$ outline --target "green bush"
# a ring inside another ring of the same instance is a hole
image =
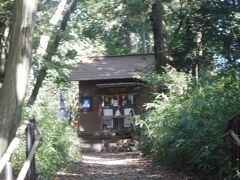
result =
[[[194,83],[189,82],[185,75],[174,72],[175,75],[167,75],[171,81],[167,80],[165,84],[170,89],[170,93],[166,94],[158,94],[152,103],[145,105],[149,109],[141,119],[137,119],[137,123],[142,126],[141,141],[141,149],[146,154],[151,154],[154,158],[162,161],[169,165],[177,167],[184,167],[194,171],[209,174],[216,174],[220,177],[227,176],[229,171],[229,152],[228,143],[223,141],[222,136],[230,118],[233,115],[239,110],[240,94],[239,70],[229,68],[214,75],[206,75]],[[173,91],[171,90],[177,83],[179,87]]]
[[[25,119],[30,113],[35,115],[36,120],[41,128],[43,129],[44,136],[42,144],[37,151],[36,156],[36,166],[38,177],[38,179],[51,179],[50,177],[55,173],[68,165],[69,162],[75,161],[79,161],[81,156],[80,155],[80,143],[76,133],[67,123],[60,120],[59,115],[59,109],[57,104],[53,102],[49,103],[45,101],[31,108],[31,111],[29,108],[25,108]],[[14,163],[16,168],[19,169],[22,165],[25,158],[25,152],[24,144],[22,143],[19,151],[14,157]]]

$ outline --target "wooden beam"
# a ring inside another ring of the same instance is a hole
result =
[[[108,83],[96,84],[97,87],[101,88],[116,87],[126,87],[135,86],[138,84],[135,82],[122,82],[118,83]]]

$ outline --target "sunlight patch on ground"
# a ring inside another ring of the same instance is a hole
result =
[[[133,158],[121,159],[116,159],[102,158],[91,156],[84,156],[82,162],[87,164],[91,164],[106,165],[128,165],[128,164],[139,160],[138,158],[134,159]]]

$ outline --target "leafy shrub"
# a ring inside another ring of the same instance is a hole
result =
[[[213,75],[205,75],[197,82],[191,83],[185,75],[174,72],[175,75],[166,74],[171,81],[167,80],[164,85],[169,87],[171,93],[165,94],[158,94],[152,103],[146,105],[148,110],[142,118],[137,119],[137,123],[142,126],[141,141],[141,148],[144,153],[151,154],[154,158],[162,161],[169,165],[177,167],[185,167],[195,171],[213,174],[218,174],[218,176],[226,176],[229,169],[229,151],[228,144],[221,138],[231,116],[239,110],[240,93],[239,70],[234,70],[230,68]],[[178,83],[179,88],[172,92],[171,89]],[[177,78],[171,78],[175,76]],[[186,89],[186,84],[188,84]]]
[[[38,179],[51,179],[50,177],[55,173],[61,169],[67,166],[68,163],[72,161],[76,161],[80,160],[80,151],[79,140],[77,137],[77,133],[70,127],[69,127],[67,123],[60,120],[59,117],[59,110],[58,105],[53,102],[49,103],[45,101],[31,108],[31,110],[25,107],[25,115],[27,118],[30,113],[35,114],[35,117],[39,125],[43,130],[44,134],[43,142],[37,151],[36,156],[36,166],[38,177]],[[22,165],[25,158],[25,151],[24,144],[21,144],[20,150],[14,157],[15,167],[19,169]]]

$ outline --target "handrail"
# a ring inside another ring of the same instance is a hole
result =
[[[27,121],[24,121],[23,125],[17,129],[16,135],[12,141],[4,154],[0,160],[0,174],[3,170],[5,166],[5,175],[6,179],[12,179],[12,169],[10,160],[13,153],[18,147],[20,143],[20,139],[22,135],[26,134],[26,144],[27,148],[26,149],[27,153],[27,158],[23,165],[23,166],[18,176],[17,180],[24,180],[24,179],[28,173],[28,179],[30,180],[34,180],[35,178],[35,172],[30,171],[34,171],[35,167],[34,160],[34,156],[35,152],[40,144],[41,144],[43,138],[43,134],[41,129],[34,118],[32,118]],[[34,131],[35,129],[38,134],[38,136],[36,140],[34,140]]]
[[[24,135],[26,129],[28,124],[28,121],[24,121],[23,125],[17,129],[16,136],[11,142],[7,149],[5,153],[2,157],[0,161],[0,174],[4,168],[6,164],[10,159],[14,151],[18,146],[20,142],[20,138],[23,134]]]
[[[228,131],[221,136],[221,138],[224,138],[230,135],[235,141],[238,146],[240,146],[240,139],[236,133],[235,133],[233,129],[229,129]]]
[[[34,143],[34,144],[28,156],[26,161],[25,161],[23,166],[18,176],[17,180],[24,180],[24,178],[25,178],[29,168],[31,164],[31,162],[33,158],[34,154],[37,149],[37,148],[41,142],[40,138],[39,140],[38,138]]]
[[[231,137],[231,158],[232,164],[231,162],[232,169],[236,169],[240,170],[240,165],[239,161],[240,155],[240,137],[239,139],[240,131],[240,112],[236,112],[229,120],[229,122],[228,124],[225,132],[223,136],[222,134],[222,138]]]
[[[229,122],[230,121],[231,121],[238,117],[239,115],[240,117],[240,111],[236,113],[230,118]]]
[[[232,130],[230,130],[230,134],[235,141],[238,146],[240,146],[240,139],[236,133]]]

